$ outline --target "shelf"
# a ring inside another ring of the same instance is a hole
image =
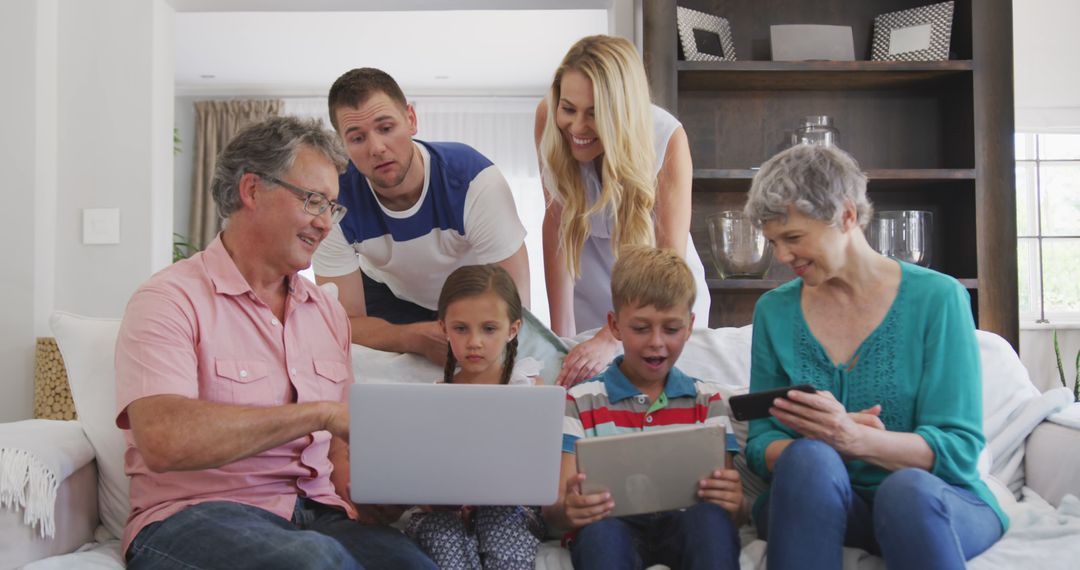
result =
[[[735,279],[709,278],[705,280],[710,290],[734,290],[765,291],[770,290],[786,283],[786,280],[770,279]]]
[[[738,91],[783,90],[781,91],[888,89],[932,83],[972,72],[974,64],[969,60],[952,60],[937,62],[832,61],[812,62],[738,61],[734,62],[677,62],[678,84],[680,90]]]
[[[975,169],[870,169],[866,171],[868,178],[868,187],[872,190],[908,186],[913,182],[932,182],[975,181]],[[706,191],[730,192],[747,191],[758,169],[695,169],[693,172],[694,188]]]
[[[710,291],[723,290],[748,291],[768,291],[786,283],[789,280],[777,279],[732,279],[710,278],[705,280]],[[978,279],[974,279],[962,278],[964,279],[956,279],[968,290],[978,290]]]

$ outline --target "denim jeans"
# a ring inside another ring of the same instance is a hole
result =
[[[573,565],[576,570],[603,569],[639,569],[655,564],[664,564],[673,569],[722,569],[738,570],[740,547],[736,529],[728,513],[718,506],[708,503],[700,503],[685,510],[623,517],[611,517],[592,523],[580,529],[570,546]]]
[[[758,535],[767,540],[767,563],[770,570],[799,569],[841,569],[843,545],[857,547],[882,556],[889,570],[908,569],[963,570],[966,561],[987,549],[1001,537],[1003,529],[992,508],[971,492],[949,484],[924,470],[911,468],[893,472],[880,485],[871,504],[854,492],[843,460],[833,448],[819,441],[800,439],[792,443],[777,460],[767,504],[757,514]]]
[[[136,570],[142,568],[172,568],[347,569],[437,569],[416,545],[396,529],[382,526],[365,526],[349,519],[343,511],[305,499],[298,499],[291,522],[260,508],[226,501],[208,502],[189,507],[163,520],[144,527],[133,540],[127,552],[127,568]]]

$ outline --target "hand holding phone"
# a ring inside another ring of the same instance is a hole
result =
[[[811,384],[801,384],[776,389],[750,393],[731,397],[729,402],[734,420],[743,421],[765,418],[770,416],[769,410],[776,398],[785,398],[789,391],[796,390],[814,394],[816,390]]]

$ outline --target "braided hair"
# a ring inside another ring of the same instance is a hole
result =
[[[471,265],[459,267],[448,276],[440,294],[438,302],[438,319],[444,322],[448,306],[454,301],[462,298],[478,296],[492,291],[505,302],[508,318],[511,323],[521,320],[523,311],[517,287],[507,271],[498,265],[487,264],[485,265]],[[518,348],[518,340],[517,335],[506,344],[502,366],[501,383],[508,384],[513,370]],[[444,383],[452,383],[457,361],[452,349],[448,346],[447,360],[444,369]]]

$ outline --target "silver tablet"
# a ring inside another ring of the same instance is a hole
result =
[[[576,442],[577,467],[579,472],[587,474],[582,491],[587,494],[606,491],[610,492],[615,504],[611,516],[621,516],[673,510],[689,507],[698,502],[698,482],[725,465],[726,426],[722,424],[699,425],[612,436],[580,439]]]

